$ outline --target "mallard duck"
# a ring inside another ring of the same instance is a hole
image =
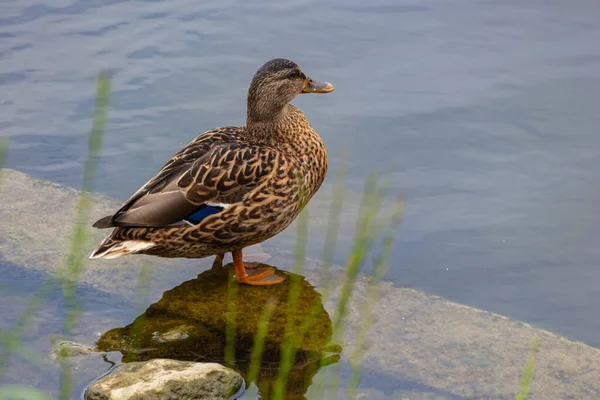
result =
[[[321,185],[326,175],[328,156],[323,141],[299,109],[288,103],[300,93],[328,93],[334,90],[333,84],[311,80],[294,62],[283,59],[274,59],[264,64],[255,74],[248,89],[246,126],[232,126],[217,128],[199,135],[167,162],[159,172],[125,202],[116,213],[96,221],[93,226],[97,228],[114,228],[89,257],[111,259],[130,254],[144,254],[167,257],[203,258],[215,255],[222,261],[225,253],[231,252],[235,266],[235,279],[240,283],[255,285],[268,285],[280,283],[284,279],[276,275],[273,268],[252,269],[242,263],[243,249],[269,239],[290,225]]]

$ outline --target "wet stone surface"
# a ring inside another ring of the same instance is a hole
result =
[[[198,400],[226,400],[242,390],[243,380],[239,374],[218,364],[208,363],[199,363],[160,359],[156,359],[148,362],[136,362],[120,365],[88,387],[84,396],[85,400],[177,400],[181,399]]]

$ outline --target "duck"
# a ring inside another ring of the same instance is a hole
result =
[[[228,126],[216,128],[200,134],[170,159],[159,172],[138,190],[113,214],[100,219],[93,224],[93,228],[114,230],[91,252],[90,259],[113,259],[132,254],[142,254],[168,258],[203,258],[214,256],[222,262],[226,253],[231,253],[235,269],[234,279],[240,284],[255,285],[275,285],[286,279],[276,274],[273,267],[258,267],[243,263],[243,248],[259,244],[281,232],[292,223],[323,183],[327,172],[328,156],[325,144],[300,109],[290,103],[298,94],[331,93],[335,87],[330,83],[310,79],[297,64],[287,59],[277,58],[267,62],[259,68],[252,79],[248,90],[246,126]]]

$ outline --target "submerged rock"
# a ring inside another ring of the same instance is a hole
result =
[[[349,339],[344,349],[349,354],[362,349],[363,343],[351,339],[356,329],[366,329],[368,350],[363,360],[363,367],[370,381],[384,382],[379,396],[360,394],[358,398],[402,398],[405,390],[429,390],[449,398],[515,398],[532,339],[537,336],[542,342],[536,358],[530,399],[600,399],[600,349],[561,336],[525,323],[463,305],[390,282],[381,282],[378,286],[379,300],[368,314],[374,325],[365,324],[363,305],[370,300],[369,280],[364,276],[357,279],[348,306],[347,325],[340,334]],[[33,178],[14,170],[0,168],[0,260],[23,267],[24,274],[29,270],[52,273],[69,252],[76,204],[82,192],[53,183]],[[181,283],[180,276],[187,276],[208,265],[202,260],[162,259],[138,255],[114,260],[85,260],[79,283],[132,302],[142,266],[154,266],[159,271],[153,278],[165,285]],[[309,242],[322,244],[332,203],[333,185],[324,185],[307,206],[310,216]],[[295,229],[291,226],[269,242],[270,263],[284,267],[293,263],[294,256],[285,249],[294,249]],[[187,331],[185,316],[172,326],[185,331],[172,337],[168,330],[148,330],[147,343],[156,346],[161,339],[172,346],[165,354],[178,354],[176,343],[187,346],[191,338],[168,342],[174,337],[182,338]],[[345,191],[340,233],[353,231],[362,196]],[[5,375],[10,382],[46,382],[48,375],[46,368],[27,367],[6,369]],[[345,280],[345,270],[340,266],[328,266],[337,279],[325,282],[318,277],[325,266],[321,261],[308,259],[304,272],[310,281],[320,285]],[[295,393],[301,393],[309,384],[319,364],[294,365],[292,377]],[[123,202],[94,194],[91,222],[117,210]],[[213,348],[199,346],[198,359],[207,353],[223,351],[224,332],[205,325],[206,345],[211,345],[210,334],[220,340]],[[268,391],[269,380],[277,373],[278,364],[270,368],[262,366],[257,383],[262,394]],[[90,228],[87,253],[109,232]],[[113,332],[115,350],[135,348],[134,343],[120,343],[124,336]],[[342,285],[333,283],[337,288],[326,304],[326,309],[335,310]],[[105,321],[106,317],[102,311],[89,311],[86,318]],[[337,240],[348,240],[348,245],[339,244],[339,248],[349,248],[352,235],[341,234]],[[48,352],[48,348],[38,349],[32,341],[26,343],[33,351]],[[418,396],[411,393],[409,399],[432,399],[428,395]],[[239,360],[236,367],[244,374],[246,366]],[[197,357],[181,350],[182,357]],[[87,380],[80,367],[77,375]],[[131,349],[127,357],[136,358]],[[154,332],[158,332],[156,341],[151,338]],[[141,352],[138,359],[148,359]],[[401,390],[392,395],[395,386]],[[285,398],[295,398],[288,393]]]
[[[146,312],[129,325],[106,332],[96,343],[100,351],[121,351],[125,362],[165,358],[194,361],[225,362],[227,330],[235,335],[231,343],[235,367],[246,377],[252,361],[251,354],[260,322],[267,306],[272,307],[264,342],[261,367],[255,382],[263,395],[270,392],[273,381],[277,377],[282,343],[290,338],[285,332],[292,332],[293,347],[296,354],[288,382],[286,398],[302,398],[319,368],[338,361],[340,356],[336,353],[323,361],[323,353],[342,351],[339,346],[331,346],[332,326],[329,316],[323,306],[320,294],[302,276],[278,271],[287,278],[283,283],[266,287],[232,284],[233,264],[222,266],[218,265],[194,278],[164,293],[162,299],[150,306]]]
[[[57,359],[61,357],[71,357],[84,355],[97,354],[97,349],[84,344],[79,343],[65,340],[59,340],[54,343],[52,348],[51,359]]]
[[[206,400],[229,399],[242,389],[243,380],[240,374],[219,364],[190,362],[162,359],[156,359],[145,362],[136,362],[120,365],[88,387],[85,392],[84,399],[89,400],[172,400],[186,399],[193,400]]]

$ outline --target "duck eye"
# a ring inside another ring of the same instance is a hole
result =
[[[294,70],[292,71],[286,75],[284,79],[293,79],[300,78],[304,79],[306,78],[304,74],[300,71],[296,70]]]

